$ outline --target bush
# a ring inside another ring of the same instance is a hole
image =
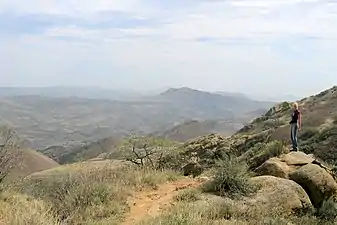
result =
[[[0,126],[0,183],[4,182],[6,179],[10,174],[13,168],[14,168],[20,163],[20,159],[19,142],[20,142],[17,135],[15,131],[5,126]]]
[[[264,129],[276,128],[281,126],[285,124],[280,120],[278,119],[271,119],[266,121],[262,124],[262,129],[263,129],[266,130]]]
[[[306,128],[300,132],[299,137],[299,138],[301,141],[305,141],[310,139],[314,137],[319,134],[319,130],[317,128],[313,127],[309,127],[307,128]]]
[[[322,206],[318,209],[318,216],[323,219],[326,220],[335,220],[333,219],[337,218],[337,203],[331,198],[323,202]]]
[[[217,163],[217,171],[214,180],[206,184],[203,189],[205,192],[209,192],[214,193],[221,196],[225,196],[233,198],[244,196],[254,192],[257,190],[256,186],[252,184],[250,180],[251,176],[250,172],[248,171],[248,167],[246,163],[239,161],[239,159],[234,156],[229,156],[227,160],[223,160]]]
[[[332,120],[334,125],[337,125],[337,114],[335,114],[334,116],[333,114]]]
[[[179,154],[181,150],[175,143],[164,139],[147,137],[134,137],[126,140],[120,146],[118,151],[123,155],[126,160],[142,168],[148,168],[156,170],[170,169],[179,170],[182,163],[181,157]]]
[[[258,144],[257,148],[252,151],[256,153],[255,154],[252,158],[248,159],[249,170],[250,169],[254,169],[261,165],[270,158],[280,156],[280,155],[288,152],[290,150],[287,150],[285,142],[279,141],[273,141],[268,143],[259,145]]]

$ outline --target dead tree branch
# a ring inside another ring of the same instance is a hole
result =
[[[15,165],[16,167],[17,165],[17,160],[19,155],[18,140],[16,140],[16,134],[14,130],[6,128],[1,128],[0,133],[0,183],[3,182]]]

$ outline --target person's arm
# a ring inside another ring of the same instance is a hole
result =
[[[300,111],[298,116],[299,116],[298,120],[299,118],[299,128],[298,126],[299,130],[301,130],[302,122],[302,114]]]

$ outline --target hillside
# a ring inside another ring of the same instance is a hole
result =
[[[0,112],[1,119],[13,127],[19,132],[20,136],[26,140],[28,147],[42,149],[52,146],[72,146],[81,145],[83,141],[91,142],[108,137],[118,137],[128,135],[131,133],[146,134],[165,129],[189,120],[211,120],[216,119],[230,121],[235,121],[235,119],[250,112],[262,109],[266,110],[271,107],[274,103],[253,101],[246,99],[241,101],[234,97],[223,96],[185,88],[170,90],[157,96],[142,98],[136,101],[119,101],[70,97],[60,98],[55,98],[43,96],[30,95],[20,96],[12,96],[0,98],[1,107]],[[254,118],[253,116],[244,121],[242,125],[246,122]]]
[[[51,169],[56,167],[60,165],[55,161],[48,157],[34,150],[28,149],[24,149],[20,150],[19,158],[19,162],[18,163],[11,171],[8,178],[9,180],[16,179],[27,176],[34,173],[50,169]]]
[[[200,121],[192,120],[178,125],[166,130],[152,133],[151,136],[160,137],[180,142],[184,142],[198,137],[208,135],[212,133],[217,133],[224,136],[229,136],[233,134],[238,130],[242,128],[242,123],[233,121],[226,121],[214,120]]]
[[[299,133],[299,146],[301,151],[314,154],[318,157],[331,163],[337,162],[337,153],[336,155],[337,145],[337,86],[315,95],[298,101],[300,109],[303,114],[303,125],[302,129]],[[267,142],[275,140],[283,140],[290,144],[289,139],[289,123],[292,110],[292,104],[285,102],[271,108],[265,115],[255,119],[251,124],[244,127],[229,139],[233,144],[234,148],[237,148],[239,151],[244,152],[248,149],[262,142]]]
[[[158,96],[161,100],[165,101],[172,102],[180,106],[189,106],[190,109],[198,110],[201,109],[210,111],[207,111],[215,117],[210,119],[216,119],[220,116],[218,113],[222,112],[222,113],[226,112],[233,117],[241,115],[244,113],[255,110],[268,108],[274,104],[270,102],[261,102],[249,99],[241,96],[233,95],[223,95],[215,93],[212,93],[195,90],[185,87],[184,88],[174,89],[172,88],[163,93]]]
[[[30,174],[59,166],[59,164],[50,158],[34,150],[28,149],[23,147],[20,138],[17,134],[15,130],[10,127],[0,124],[0,184],[2,181],[2,179],[9,181],[24,177]]]
[[[45,149],[41,149],[40,152],[56,161],[61,164],[74,163],[72,162],[85,161],[94,158],[104,153],[111,152],[113,148],[118,146],[121,141],[121,139],[114,137],[108,137],[110,138],[105,138],[89,143],[72,147],[56,146],[52,146]]]
[[[18,149],[18,154],[14,156],[15,158],[11,159],[10,158],[12,164],[9,169],[7,174],[9,174],[3,179],[7,182],[18,180],[27,176],[34,173],[54,168],[59,166],[59,164],[55,161],[48,157],[34,150],[28,149]],[[1,168],[4,169],[6,168],[6,164],[1,164]],[[1,163],[4,163],[4,160],[2,159]]]

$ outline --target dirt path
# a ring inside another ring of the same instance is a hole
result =
[[[171,183],[167,183],[159,186],[157,190],[152,190],[143,192],[139,192],[135,193],[133,197],[129,201],[130,207],[130,213],[127,215],[125,220],[121,225],[132,225],[137,223],[147,218],[152,217],[159,215],[161,210],[170,206],[174,197],[178,194],[178,191],[188,188],[196,187],[202,182],[194,180],[190,178],[185,178]]]

